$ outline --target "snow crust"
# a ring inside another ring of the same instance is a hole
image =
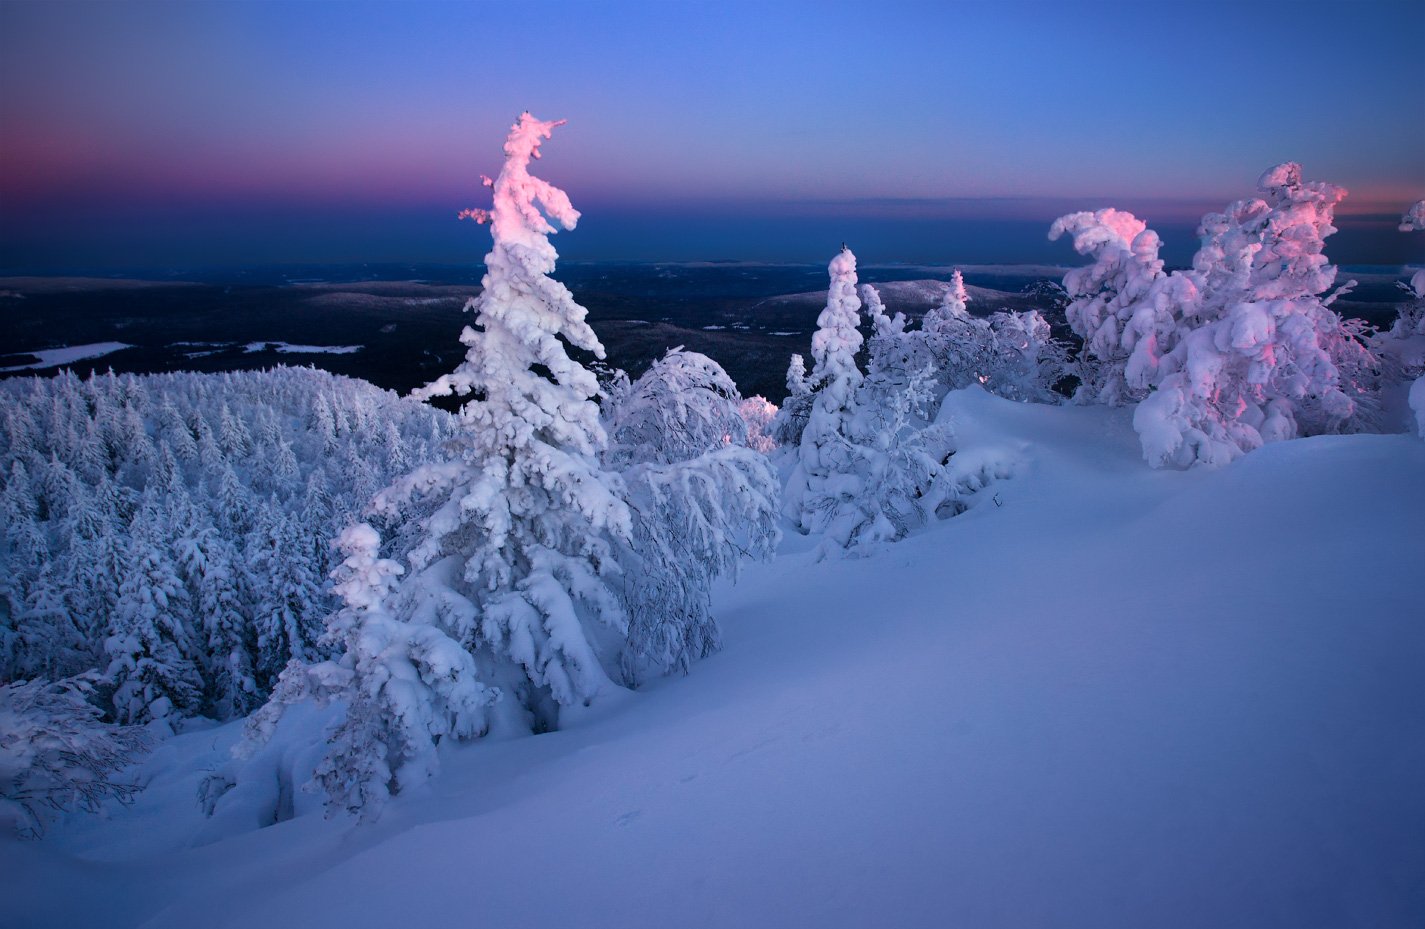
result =
[[[132,807],[58,822],[40,843],[0,843],[0,925],[35,926],[573,927],[760,926],[1192,927],[1421,926],[1425,917],[1425,636],[1418,578],[1425,551],[1425,443],[1404,435],[1324,436],[1270,444],[1218,470],[1156,471],[1144,468],[1128,409],[1013,404],[973,387],[948,395],[937,421],[953,425],[962,449],[1021,458],[1020,472],[966,512],[862,560],[815,561],[812,540],[788,533],[778,562],[746,567],[740,583],[715,595],[725,648],[688,677],[668,680],[546,736],[441,747],[442,777],[393,800],[374,827],[323,817],[290,774],[314,763],[279,733],[267,750],[288,762],[223,823],[206,819],[193,797],[206,772],[225,762],[236,724],[167,740],[136,773],[150,784]]]

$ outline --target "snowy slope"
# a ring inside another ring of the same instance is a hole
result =
[[[308,813],[316,798],[298,796],[296,819],[236,835],[201,818],[192,791],[236,736],[232,727],[182,736],[163,746],[148,767],[154,787],[107,823],[74,817],[40,843],[0,843],[0,924],[19,926],[641,927],[686,926],[1400,927],[1425,925],[1425,597],[1425,443],[1406,436],[1323,437],[1270,445],[1217,472],[1155,472],[1143,465],[1127,411],[1017,405],[971,389],[946,400],[964,449],[1003,450],[1023,459],[1021,471],[967,513],[864,560],[813,563],[810,541],[793,536],[777,563],[752,568],[717,600],[727,647],[684,679],[670,680],[552,735],[462,746],[446,753],[443,774],[421,793],[394,801],[376,826],[358,828]]]

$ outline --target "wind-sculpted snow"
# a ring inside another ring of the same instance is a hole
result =
[[[263,701],[290,658],[319,658],[322,621],[335,605],[324,588],[334,558],[327,543],[379,486],[401,471],[429,457],[450,432],[449,416],[363,383],[308,369],[279,368],[268,372],[216,375],[187,374],[10,380],[0,385],[6,408],[0,438],[0,597],[0,681],[65,678],[93,670],[100,675],[93,697],[108,717],[127,723],[201,715],[225,719],[244,715]]]

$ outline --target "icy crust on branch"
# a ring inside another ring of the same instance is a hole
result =
[[[1346,191],[1329,184],[1302,181],[1299,165],[1288,163],[1271,168],[1259,179],[1260,198],[1235,202],[1224,213],[1205,216],[1200,231],[1202,243],[1189,272],[1163,273],[1158,236],[1129,214],[1110,210],[1064,216],[1051,227],[1050,238],[1072,233],[1076,250],[1094,258],[1094,264],[1065,276],[1070,326],[1084,341],[1084,384],[1094,400],[1112,404],[1142,397],[1133,419],[1147,460],[1154,466],[1222,465],[1266,442],[1308,434],[1356,429],[1369,422],[1371,385],[1376,361],[1364,344],[1361,325],[1344,322],[1328,306],[1345,288],[1326,296],[1337,274],[1322,253],[1325,237],[1334,232],[1333,213]]]

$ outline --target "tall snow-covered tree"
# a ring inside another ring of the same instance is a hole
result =
[[[377,511],[394,518],[414,495],[435,496],[441,501],[421,524],[423,538],[408,556],[418,572],[451,558],[460,561],[460,591],[479,609],[479,627],[471,644],[520,665],[532,686],[562,707],[590,701],[608,688],[628,621],[615,589],[619,573],[615,546],[630,539],[630,516],[616,475],[604,471],[597,459],[607,440],[598,416],[596,376],[568,355],[565,342],[602,358],[605,352],[567,288],[550,278],[557,255],[548,238],[557,224],[571,230],[580,216],[563,191],[529,173],[530,164],[560,122],[543,122],[525,112],[511,130],[504,145],[505,164],[493,186],[493,208],[463,213],[491,225],[493,242],[480,295],[467,305],[476,318],[460,337],[469,350],[462,365],[416,393],[417,397],[464,396],[454,459],[418,470],[376,497]],[[545,699],[536,691],[520,695],[533,707]]]
[[[864,341],[858,329],[860,302],[856,292],[857,279],[855,255],[845,245],[829,264],[830,285],[827,305],[818,318],[818,327],[811,344],[815,364],[810,378],[815,390],[810,412],[799,446],[798,460],[788,480],[784,498],[784,513],[802,533],[823,532],[828,543],[845,549],[895,536],[893,528],[871,501],[868,484],[873,478],[875,454],[865,440],[856,394],[864,379],[855,358]]]

